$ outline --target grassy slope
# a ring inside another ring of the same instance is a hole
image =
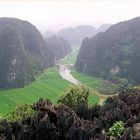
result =
[[[70,64],[74,64],[76,60],[78,53],[78,48],[80,47],[76,46],[78,47],[74,46],[76,47],[72,47],[72,51],[64,58],[60,60],[60,63],[66,65]]]
[[[93,77],[82,73],[80,73],[72,69],[71,70],[71,74],[82,83],[89,87],[93,89],[95,89],[99,86],[100,86],[101,80],[98,78]],[[93,105],[99,102],[100,99],[99,96],[95,95],[96,94],[91,94],[89,97],[89,105]],[[93,92],[97,92],[98,91],[94,90]]]
[[[31,103],[35,102],[40,98],[49,98],[53,103],[57,103],[57,97],[67,88],[72,84],[67,81],[62,79],[58,72],[55,68],[52,68],[45,71],[44,72],[40,77],[38,77],[36,81],[29,85],[23,88],[16,89],[0,90],[0,105],[1,103],[0,109],[0,113],[4,113],[9,111],[10,109],[14,108],[17,103]],[[98,85],[97,79],[94,79],[89,76],[77,72],[73,70],[72,71],[72,75],[74,76],[80,81],[86,85],[94,88],[95,85]],[[73,47],[72,51],[68,56],[61,60],[61,63],[64,64],[73,64],[75,63],[78,52],[78,50],[77,52],[78,47],[75,48]],[[89,96],[89,104],[93,105],[99,102],[99,98],[97,95],[93,94]]]
[[[71,70],[71,74],[82,83],[94,89],[98,88],[99,87],[101,83],[101,79],[91,76],[88,75],[83,73],[77,72],[76,70],[72,69]]]
[[[0,109],[0,113],[4,113],[8,111],[12,108],[18,103],[32,103],[36,101],[40,98],[48,98],[55,103],[57,102],[57,98],[59,94],[63,92],[63,90],[64,90],[71,85],[70,83],[65,80],[62,79],[55,68],[52,68],[45,71],[44,72],[36,81],[29,85],[23,88],[18,89],[0,90],[0,102],[1,106]]]

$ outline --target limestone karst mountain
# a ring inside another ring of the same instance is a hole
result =
[[[45,38],[51,37],[55,35],[60,36],[66,39],[72,46],[75,45],[79,45],[81,44],[83,39],[87,37],[91,37],[95,35],[99,32],[103,32],[108,29],[111,25],[109,24],[104,24],[102,25],[98,28],[96,28],[90,25],[80,25],[74,28],[72,27],[68,27],[60,30],[56,33],[55,33],[51,31],[47,31],[44,35]]]
[[[49,65],[52,66],[53,66],[56,60],[58,60],[64,57],[71,51],[71,47],[68,41],[61,37],[55,36],[53,36],[45,39],[46,43],[49,47],[49,49],[51,52],[52,56],[48,58],[51,60],[48,62],[52,62],[53,63]]]
[[[40,33],[36,28],[35,26],[26,21],[21,20],[13,18],[0,18],[0,87],[21,87],[29,83],[34,80],[36,75],[42,72],[45,68],[49,66],[48,58],[50,53],[49,51],[48,53],[48,49],[44,40]]]
[[[140,79],[139,75],[140,71],[140,23],[140,17],[127,21],[121,22],[111,26],[110,28],[103,33],[99,33],[95,36],[91,38],[87,38],[83,41],[77,60],[76,65],[76,69],[79,71],[87,73],[93,75],[107,77],[111,75],[128,78],[131,82],[140,83]]]

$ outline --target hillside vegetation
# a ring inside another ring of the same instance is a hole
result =
[[[120,77],[123,78],[127,78],[132,84],[136,84],[140,83],[140,75],[139,77],[140,69],[140,46],[140,35],[139,37],[140,29],[140,17],[127,21],[121,22],[111,26],[110,28],[103,33],[100,33],[93,37],[84,39],[78,55],[76,65],[76,69],[81,72],[87,73],[91,75],[102,77],[108,79],[109,79],[114,76]]]
[[[22,87],[30,83],[30,82],[35,80],[36,75],[40,74],[45,68],[49,66],[48,57],[51,52],[46,51],[47,48],[46,44],[43,38],[40,33],[36,28],[35,26],[26,21],[21,20],[13,18],[0,18],[0,88],[15,87]]]
[[[66,40],[61,37],[54,37],[48,38],[47,37],[46,42],[36,27],[30,23],[29,22],[14,18],[0,18],[0,88],[8,88],[23,87],[28,84],[35,80],[35,77],[43,72],[46,68],[53,67],[55,64],[56,60],[57,60],[64,57],[71,51],[70,44]]]

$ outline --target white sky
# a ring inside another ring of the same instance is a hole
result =
[[[116,23],[120,21],[127,20],[135,17],[140,16],[140,0],[45,0],[38,0],[34,1],[28,0],[20,1],[16,1],[10,0],[12,1],[2,0],[4,1],[0,1],[0,17],[14,17],[26,20],[37,26],[40,31],[45,32],[45,30],[51,30],[55,31],[61,28],[68,26],[73,26],[87,24],[93,25],[96,27],[102,24],[107,23],[112,23],[110,24]]]

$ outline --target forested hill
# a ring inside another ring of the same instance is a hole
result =
[[[121,22],[111,26],[110,28],[103,33],[100,33],[93,37],[89,39],[89,38],[84,39],[77,60],[76,65],[75,65],[77,70],[83,72],[93,75],[101,76],[106,77],[113,75],[121,77],[125,77],[132,81],[136,83],[140,83],[140,75],[139,77],[140,69],[140,21],[140,17],[138,17],[131,20]]]
[[[40,33],[36,28],[36,27],[29,23],[29,22],[13,18],[0,18],[0,87],[21,87],[29,83],[34,80],[36,75],[42,72],[45,68],[49,66],[48,58],[50,54],[50,53],[46,44],[43,38]]]
[[[68,41],[61,37],[55,36],[51,36],[53,37],[46,38],[45,40],[47,44],[49,46],[49,50],[53,53],[50,53],[53,55],[49,58],[51,63],[51,59],[52,61],[53,59],[52,64],[49,65],[52,66],[53,66],[55,62],[55,60],[56,60],[60,59],[64,57],[71,51],[71,47]]]

